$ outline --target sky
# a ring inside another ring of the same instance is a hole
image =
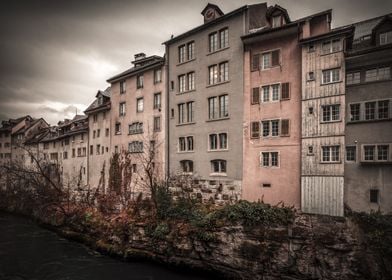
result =
[[[203,23],[201,12],[208,2],[218,5],[226,13],[241,6],[266,1],[242,0],[137,0],[132,1],[116,0],[85,0],[81,1],[71,0],[0,0],[0,120],[19,117],[28,114],[35,118],[42,117],[53,125],[65,118],[72,118],[76,112],[80,114],[94,99],[97,90],[108,87],[107,79],[131,67],[131,62],[136,53],[143,52],[149,55],[164,55],[163,42],[170,38],[172,34],[176,36]],[[328,9],[333,9],[332,24],[335,27],[386,14],[392,12],[392,0],[276,0],[266,2],[270,5],[278,4],[287,9],[292,20]]]

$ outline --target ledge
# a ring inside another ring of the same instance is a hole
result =
[[[221,85],[223,84],[230,83],[230,80],[222,82],[221,82],[209,85],[206,86],[206,88],[208,88]]]
[[[207,54],[205,55],[208,56],[221,52],[230,48],[230,46],[216,50],[212,52],[210,52]]]

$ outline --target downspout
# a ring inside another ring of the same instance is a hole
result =
[[[170,141],[169,124],[170,116],[169,91],[170,82],[169,79],[169,48],[166,42],[165,47],[165,60],[164,65],[165,71],[166,91],[165,100],[166,104],[165,109],[166,118],[165,123],[165,151],[166,149],[165,157],[166,167],[165,176],[167,179],[170,175],[170,166],[169,153]]]

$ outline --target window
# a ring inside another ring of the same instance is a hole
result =
[[[322,73],[322,84],[325,84],[339,82],[340,80],[340,68],[334,68],[336,69],[323,70]]]
[[[143,88],[144,84],[144,78],[142,73],[141,75],[137,75],[137,79],[136,81],[137,85],[137,89]]]
[[[391,77],[390,67],[379,67],[381,68],[370,69],[365,72],[365,81],[368,82],[382,80],[390,79]]]
[[[179,162],[181,163],[180,164],[182,172],[187,173],[192,173],[193,171],[193,161],[189,160],[183,160]]]
[[[307,79],[308,81],[312,81],[315,80],[314,72],[312,71],[307,73],[309,74],[308,75]]]
[[[282,120],[268,120],[262,121],[263,137],[274,136],[289,136],[290,132],[290,122],[287,118]]]
[[[315,45],[311,44],[308,46],[308,52],[314,52],[315,50]]]
[[[217,50],[218,50],[218,33],[216,32],[209,34],[209,52],[213,52]]]
[[[96,146],[96,154],[99,155],[100,153],[101,146],[102,145],[98,144]]]
[[[128,128],[129,128],[129,132],[128,133],[132,135],[133,134],[139,134],[143,133],[143,123],[141,122],[137,122],[130,124]]]
[[[49,149],[49,144],[50,143],[46,142],[44,144],[44,149]],[[6,145],[3,146],[6,147]]]
[[[259,70],[260,64],[260,54],[256,54],[252,55],[252,58],[251,71],[255,71]]]
[[[83,149],[79,148],[78,147],[77,154],[78,152],[78,157],[81,157],[82,156],[82,152],[80,151]],[[74,150],[73,148],[73,152],[74,154]],[[73,156],[74,158],[74,155]]]
[[[326,105],[322,106],[322,122],[329,122],[336,121],[340,120],[340,105],[338,104],[334,104],[336,105]]]
[[[270,135],[270,121],[262,121],[263,131],[263,137],[266,137]]]
[[[100,129],[98,129],[97,132],[97,138],[101,137],[100,136]]]
[[[190,60],[194,59],[195,57],[195,42],[189,42],[187,45],[187,59]]]
[[[360,119],[360,104],[350,104],[350,121],[359,121]]]
[[[90,155],[93,155],[93,145],[90,145]]]
[[[93,130],[93,139],[97,138],[96,137],[96,130]]]
[[[380,161],[388,161],[389,155],[389,145],[377,145],[377,160]]]
[[[142,153],[143,151],[143,142],[139,141],[132,141],[134,142],[130,142],[128,146],[128,151],[131,153]]]
[[[181,93],[195,89],[195,72],[191,72],[186,74],[178,76],[179,82],[179,92]]]
[[[125,116],[126,110],[126,104],[125,102],[121,102],[119,105],[119,116]]]
[[[278,136],[279,134],[279,120],[272,120],[271,123],[271,136]]]
[[[125,80],[121,81],[120,82],[120,94],[122,94],[126,92],[126,84]]]
[[[252,89],[251,104],[259,104],[260,102],[260,88],[258,87]]]
[[[139,114],[139,112],[143,112],[144,108],[144,99],[142,98],[137,98],[137,106],[136,110]]]
[[[279,152],[261,152],[260,155],[260,165],[263,167],[279,167]]]
[[[251,122],[251,138],[259,138],[260,136],[260,122]]]
[[[161,130],[161,117],[159,116],[155,117],[154,116],[153,124],[153,128],[154,132],[157,132]]]
[[[154,95],[153,108],[156,109],[160,109],[161,107],[161,93],[155,93]]]
[[[309,114],[313,114],[314,110],[314,108],[312,107],[308,107],[308,110]]]
[[[228,117],[229,116],[228,109],[228,95],[222,95],[218,97],[212,97],[208,99],[209,109],[209,120],[224,118]]]
[[[68,159],[68,153],[69,152],[65,151],[63,153],[63,159]]]
[[[181,124],[186,123],[190,123],[194,121],[194,102],[186,102],[188,103],[184,103],[178,104],[178,123]]]
[[[108,137],[109,137],[109,128],[106,128],[105,131],[105,136]]]
[[[286,100],[290,99],[290,84],[288,83],[284,83],[280,84],[275,84],[262,86],[262,101],[263,103],[273,101]]]
[[[69,145],[69,138],[65,138],[64,141],[64,145]]]
[[[272,19],[272,26],[273,28],[280,27],[282,22],[282,19],[280,15],[278,16],[274,16]]]
[[[226,173],[227,168],[227,164],[226,160],[213,160],[212,159],[211,164],[212,173]]]
[[[179,92],[181,93],[186,91],[186,75],[181,75],[178,77],[179,81]]]
[[[222,62],[222,63],[214,65],[209,66],[209,85],[211,85],[224,82],[229,80],[229,67],[228,62]],[[218,73],[218,68],[219,70],[219,76]]]
[[[98,115],[96,114],[94,114],[93,117],[93,122],[96,123],[98,119]]]
[[[335,40],[327,41],[323,42],[322,47],[322,52],[323,54],[327,54],[339,51],[341,50],[341,44],[340,39],[333,39]]]
[[[322,158],[321,162],[328,163],[330,163],[339,162],[340,158],[340,147],[338,146],[322,146]]]
[[[280,86],[279,84],[276,84],[271,86],[272,88],[272,101],[276,101],[279,100],[280,94]]]
[[[193,151],[194,149],[194,141],[193,136],[188,136],[184,137],[179,137],[179,151],[182,152]]]
[[[186,47],[185,45],[181,45],[180,47],[179,45],[179,63],[181,63],[185,62],[186,56]]]
[[[367,145],[365,146],[364,147],[364,160],[367,161],[374,161],[375,159],[375,145]]]
[[[346,149],[346,161],[351,161],[355,162],[356,160],[356,146],[347,146]]]
[[[360,72],[357,72],[353,73],[348,73],[346,76],[346,81],[347,85],[358,84],[360,83]]]
[[[187,74],[187,81],[188,83],[187,84],[189,92],[190,90],[194,90],[195,88],[195,72],[191,72]]]
[[[375,113],[376,111],[376,102],[366,102],[365,105],[365,120],[374,120],[376,117]]]
[[[388,119],[389,117],[389,100],[382,100],[378,101],[378,119]]]
[[[220,49],[222,49],[228,47],[229,43],[228,30],[228,28],[224,28],[219,31],[220,41]]]
[[[269,102],[270,98],[270,96],[269,92],[270,86],[264,86],[262,87],[263,91],[263,100],[261,101],[265,102]]]
[[[216,150],[223,150],[227,149],[228,145],[228,138],[227,133],[220,133],[218,134],[210,134],[209,137],[209,150],[213,151]]]
[[[387,31],[389,32],[380,33],[380,45],[383,45],[392,43],[392,31]]]
[[[312,145],[308,146],[308,155],[314,155],[314,150]]]
[[[121,123],[116,123],[115,126],[115,134],[121,134]]]
[[[267,52],[262,54],[261,64],[262,62],[261,68],[264,69],[273,68],[271,67],[279,66],[280,52],[280,50],[275,50],[273,51]]]
[[[369,201],[372,203],[378,203],[379,201],[379,190],[375,189],[371,189],[369,193],[370,195]]]
[[[155,69],[154,72],[154,83],[160,83],[162,80],[162,70],[160,69]]]
[[[103,97],[101,96],[99,96],[97,100],[98,102],[98,104],[99,106],[103,104]]]
[[[281,121],[281,134],[279,135],[284,136],[289,136],[290,134],[290,121],[288,119],[284,119],[282,120]]]

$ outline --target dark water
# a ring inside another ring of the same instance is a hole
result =
[[[136,262],[127,263],[101,255],[91,250],[80,244],[63,239],[58,236],[54,233],[38,226],[32,222],[22,217],[10,215],[0,212],[0,280],[18,280],[27,279],[31,280],[35,279],[40,280],[52,279],[59,280],[79,280],[83,279],[102,280],[142,280],[171,279],[175,280],[184,279],[200,280],[205,278],[198,276],[176,272],[155,264]]]

